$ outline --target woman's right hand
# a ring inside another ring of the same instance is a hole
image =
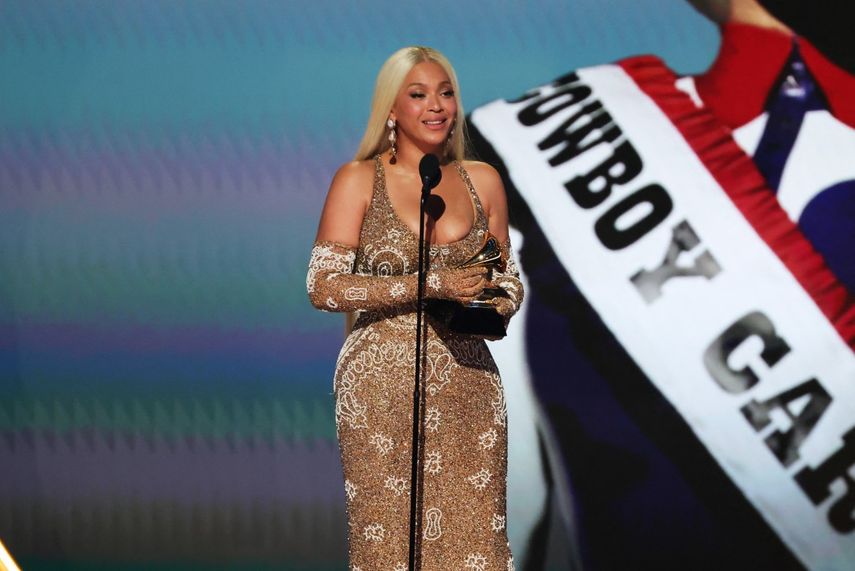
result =
[[[426,297],[436,299],[445,299],[465,303],[475,300],[483,291],[487,284],[487,269],[483,267],[474,267],[462,269],[442,269],[429,271],[426,280]]]

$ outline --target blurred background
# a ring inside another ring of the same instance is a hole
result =
[[[432,45],[450,57],[461,80],[463,105],[469,110],[500,97],[511,97],[573,69],[642,53],[658,53],[678,73],[698,73],[710,65],[718,45],[717,29],[686,2],[614,0],[460,2],[212,0],[0,0],[0,537],[25,570],[72,569],[345,569],[346,562],[344,499],[334,424],[330,381],[343,336],[343,318],[311,309],[305,294],[305,268],[327,186],[335,169],[353,155],[366,121],[376,71],[392,51],[410,44]],[[511,516],[508,531],[517,550],[527,533]],[[512,490],[511,505],[525,504],[525,489]]]

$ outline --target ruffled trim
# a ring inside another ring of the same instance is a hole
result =
[[[696,107],[690,97],[675,86],[677,76],[656,56],[638,56],[617,63],[653,101],[672,122],[712,175],[757,233],[777,255],[815,302],[851,349],[855,351],[855,298],[829,269],[824,260],[782,208],[751,159],[734,141],[730,129],[721,124],[708,109]]]

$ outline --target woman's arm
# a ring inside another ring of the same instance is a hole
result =
[[[517,311],[523,300],[524,294],[523,287],[513,255],[508,228],[509,219],[506,194],[500,175],[493,167],[485,163],[472,161],[466,163],[465,167],[470,174],[473,184],[477,191],[488,220],[488,229],[501,243],[504,271],[494,270],[491,286],[499,286],[509,294],[508,298],[496,297],[496,309],[505,319],[506,323]]]

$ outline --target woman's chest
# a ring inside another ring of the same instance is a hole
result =
[[[418,238],[409,231],[396,226],[393,220],[387,220],[385,224],[372,224],[370,228],[364,227],[357,254],[356,269],[358,274],[384,276],[416,273],[418,266]],[[477,221],[471,232],[462,239],[453,243],[429,245],[426,251],[428,258],[428,267],[434,269],[456,267],[472,257],[479,248],[484,239],[486,229]]]

